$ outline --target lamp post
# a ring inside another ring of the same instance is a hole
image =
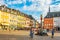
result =
[[[42,15],[40,16],[41,24],[41,30],[43,28],[42,25]]]

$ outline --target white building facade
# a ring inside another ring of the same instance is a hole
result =
[[[60,27],[60,17],[54,17],[53,20],[54,27]]]

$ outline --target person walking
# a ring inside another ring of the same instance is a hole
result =
[[[33,35],[34,33],[31,26],[30,33],[30,37],[33,38]]]
[[[52,29],[52,39],[54,36],[54,29]]]

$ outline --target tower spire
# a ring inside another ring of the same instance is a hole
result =
[[[50,5],[49,7],[49,13],[50,11]]]

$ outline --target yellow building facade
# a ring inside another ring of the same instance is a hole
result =
[[[7,29],[5,30],[9,29],[7,30],[13,30],[18,27],[18,28],[22,28],[29,27],[30,28],[32,26],[33,27],[33,23],[32,19],[26,14],[20,12],[20,11],[8,8],[7,7],[3,5],[4,6],[0,6],[0,29]],[[32,24],[31,26],[30,24],[31,24]],[[32,22],[31,22],[31,21],[32,21]]]
[[[27,26],[26,23],[28,21],[27,19],[26,21],[27,17],[24,16],[26,15],[16,10],[7,8],[6,6],[0,6],[0,10],[1,8],[0,13],[0,29],[13,29],[18,27],[23,28]],[[29,19],[30,18],[28,18],[28,19]]]
[[[6,12],[4,12],[0,11],[0,29],[3,28],[3,29],[7,27],[8,27],[9,23],[9,14]]]

